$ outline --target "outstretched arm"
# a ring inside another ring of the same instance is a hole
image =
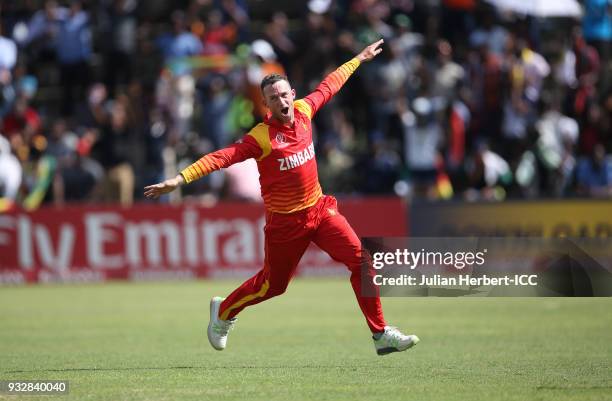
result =
[[[182,171],[175,177],[166,180],[160,183],[148,186],[144,188],[144,195],[148,198],[156,199],[161,195],[171,192],[183,184],[189,183],[205,176],[216,170],[228,167],[233,164],[241,162],[249,158],[258,157],[262,155],[262,149],[255,140],[251,136],[246,135],[241,142],[233,144],[227,147],[205,155]]]
[[[383,50],[379,48],[385,40],[381,39],[371,44],[361,51],[357,56],[345,63],[327,76],[317,87],[314,92],[304,98],[310,107],[310,118],[312,118],[320,108],[328,102],[341,88],[361,63],[371,60]]]

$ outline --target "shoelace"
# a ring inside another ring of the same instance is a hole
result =
[[[403,339],[403,334],[399,331],[400,330],[396,327],[389,326],[385,331],[385,334],[389,336],[388,338],[388,342],[392,345],[397,347],[402,339]]]
[[[397,327],[392,326],[388,326],[386,331],[384,332],[387,334],[395,338],[401,338],[402,336],[402,334]]]
[[[213,326],[213,330],[218,334],[222,336],[223,336],[227,335],[229,331],[233,329],[236,319],[231,319],[229,320],[219,320],[217,324],[216,322]]]

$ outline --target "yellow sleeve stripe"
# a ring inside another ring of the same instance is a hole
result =
[[[196,180],[201,178],[209,173],[210,169],[206,167],[206,155],[183,170],[180,173],[183,177],[186,183],[190,183]]]
[[[294,104],[295,108],[297,109],[304,114],[310,119],[312,118],[312,110],[308,103],[304,100],[302,99],[298,99]]]
[[[199,160],[192,164],[193,171],[194,170],[197,174],[197,178],[201,178],[202,177],[206,174],[204,169],[200,166]]]
[[[337,92],[360,65],[360,61],[356,58],[353,58],[339,67],[333,72],[329,75],[327,79],[333,91]]]
[[[271,142],[269,137],[269,133],[268,126],[262,123],[260,123],[251,130],[248,134],[252,136],[256,141],[262,150],[262,155],[256,160],[260,161],[269,155],[272,149]]]
[[[349,79],[347,78],[359,67],[360,63],[360,62],[357,58],[353,58],[338,68],[338,72],[339,71],[343,74],[345,79]]]
[[[182,175],[186,183],[189,183],[201,177],[201,174],[195,170],[196,169],[192,166],[188,166],[187,168],[182,171],[181,172],[181,176]]]
[[[264,297],[268,290],[270,285],[267,279],[262,285],[257,293],[251,294],[244,297],[228,307],[219,317],[222,320],[226,320],[229,318],[229,314],[232,310],[240,307],[246,303],[254,300],[258,298]]]

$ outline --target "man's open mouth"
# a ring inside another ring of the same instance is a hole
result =
[[[289,107],[284,107],[281,109],[281,113],[284,115],[288,115],[289,113]]]

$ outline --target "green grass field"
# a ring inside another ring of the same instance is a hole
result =
[[[50,286],[0,288],[0,379],[69,379],[70,395],[24,397],[0,395],[0,399],[63,400],[415,400],[612,400],[612,299],[528,298],[389,298],[383,300],[388,321],[421,337],[421,343],[411,350],[382,357],[377,356],[347,280],[294,280],[286,294],[244,311],[229,339],[228,349],[220,353],[211,349],[204,334],[208,319],[208,299],[215,294],[225,295],[238,281]]]

